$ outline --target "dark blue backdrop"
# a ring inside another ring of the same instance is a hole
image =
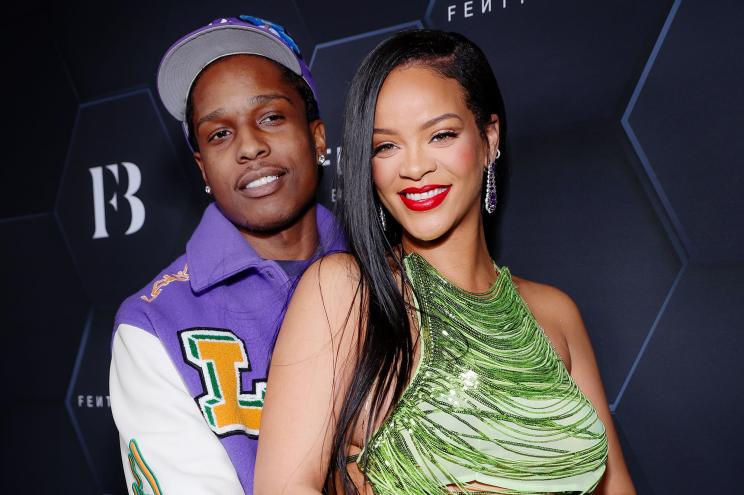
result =
[[[284,23],[303,49],[319,85],[321,111],[329,131],[329,157],[318,199],[332,206],[332,180],[340,146],[340,114],[348,81],[361,57],[392,32],[409,27],[432,27],[463,32],[485,49],[503,89],[510,128],[509,159],[500,176],[500,210],[488,234],[498,260],[518,275],[559,286],[577,301],[587,323],[632,474],[641,494],[735,492],[742,461],[744,395],[741,391],[744,306],[744,144],[740,112],[744,105],[744,4],[736,1],[646,0],[444,0],[344,2],[340,0],[255,2],[137,1],[105,5],[100,2],[49,4],[32,0],[12,7],[2,22],[6,51],[3,131],[5,148],[0,215],[4,313],[10,316],[2,364],[5,387],[1,477],[5,491],[90,494],[126,492],[108,402],[107,380],[112,316],[120,299],[142,286],[181,251],[207,200],[180,130],[158,101],[154,86],[156,67],[164,50],[181,35],[217,17],[248,13]],[[142,201],[144,224],[134,230],[132,196]],[[97,216],[107,235],[94,237]],[[94,188],[104,192],[96,204]]]

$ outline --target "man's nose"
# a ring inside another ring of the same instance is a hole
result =
[[[245,128],[240,130],[240,134],[238,136],[239,143],[237,149],[237,161],[251,160],[251,161],[266,157],[270,152],[270,148],[265,138],[258,132],[252,129]]]

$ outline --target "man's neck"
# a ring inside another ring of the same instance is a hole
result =
[[[319,243],[319,237],[316,220],[316,205],[313,205],[304,212],[302,216],[285,229],[277,232],[267,233],[258,233],[241,230],[243,236],[260,257],[265,259],[280,260],[302,260],[310,258],[315,252]]]

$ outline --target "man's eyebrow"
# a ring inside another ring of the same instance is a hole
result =
[[[267,103],[274,100],[278,99],[282,99],[287,101],[288,103],[293,104],[293,102],[286,96],[282,94],[276,93],[269,94],[259,95],[251,97],[248,101],[249,105],[253,106]]]
[[[268,103],[268,102],[280,99],[286,100],[290,105],[294,105],[291,99],[284,95],[276,93],[271,94],[257,95],[249,98],[248,103],[251,106],[255,106]],[[205,122],[217,119],[222,116],[226,112],[224,108],[219,108],[199,118],[196,124],[195,129]]]
[[[214,120],[218,118],[225,113],[225,108],[219,108],[199,118],[195,127],[198,129],[200,125],[208,121]]]
[[[455,118],[461,121],[463,120],[459,115],[452,113],[445,113],[429,120],[420,126],[420,130],[426,129],[435,125],[441,121],[452,118]],[[373,134],[382,134],[393,135],[397,133],[392,130],[384,128],[373,128]]]

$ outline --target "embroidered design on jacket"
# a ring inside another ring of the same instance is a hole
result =
[[[251,371],[251,365],[244,342],[231,331],[224,329],[196,328],[179,332],[184,357],[187,362],[199,370],[205,393],[195,399],[210,428],[219,436],[242,433],[252,438],[258,438],[262,410],[266,389],[266,379],[254,379],[252,385],[253,390],[243,391],[241,385],[241,371]]]
[[[131,471],[135,482],[132,485],[132,493],[135,495],[163,495],[156,477],[147,464],[142,455],[135,439],[130,439],[129,446],[128,457]],[[144,480],[149,490],[145,490],[145,485],[142,484]]]
[[[150,297],[143,295],[139,298],[149,303],[150,303],[158,297],[162,291],[163,288],[172,282],[177,281],[184,282],[190,279],[188,272],[188,264],[186,264],[183,269],[175,274],[167,274],[153,284]]]

